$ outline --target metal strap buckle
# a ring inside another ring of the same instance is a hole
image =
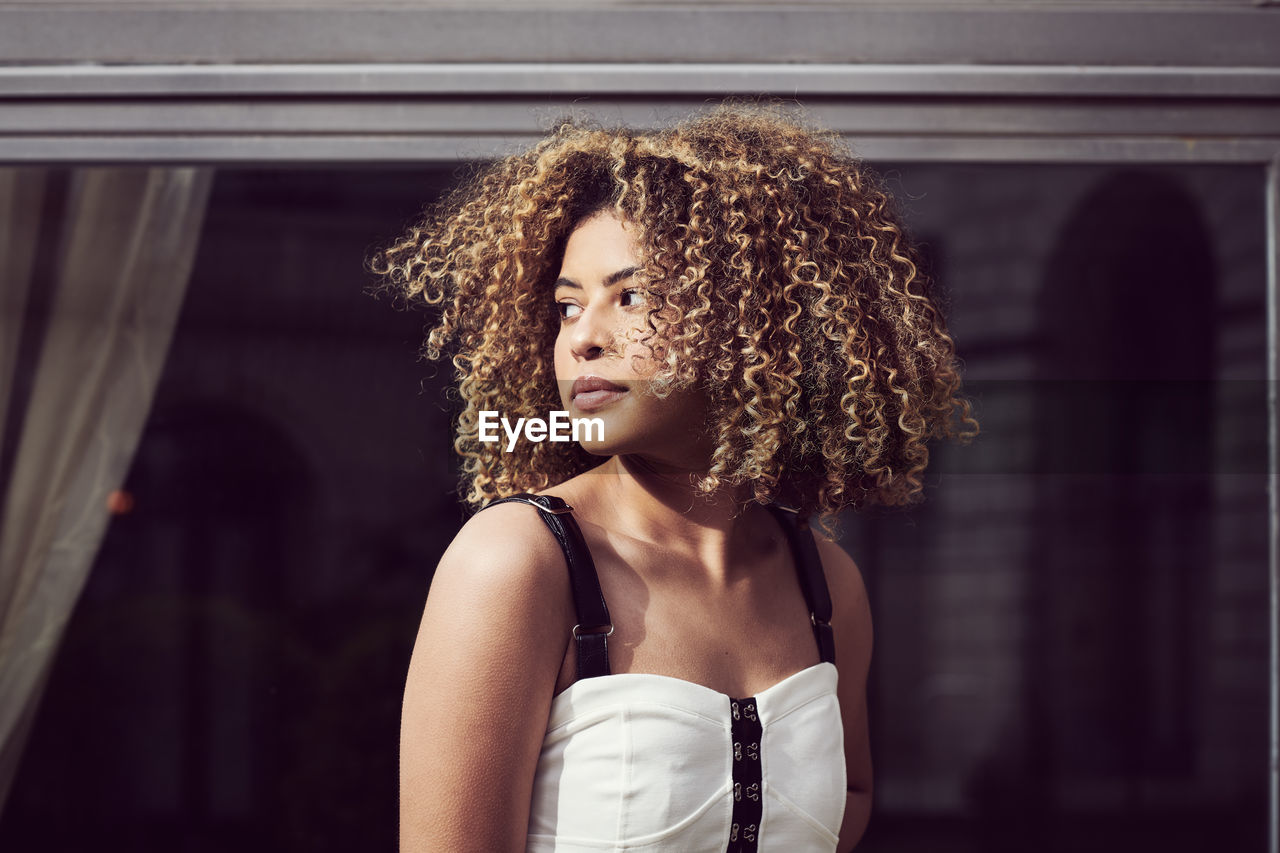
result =
[[[611,636],[614,632],[614,627],[612,624],[608,625],[608,632],[603,632],[598,630],[583,632],[580,630],[582,626],[578,624],[573,626],[571,633],[574,638],[578,638],[581,633],[595,634],[604,633],[605,637]],[[602,628],[606,626],[593,626],[597,628]]]

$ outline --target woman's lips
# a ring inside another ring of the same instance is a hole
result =
[[[624,396],[628,392],[624,390],[600,390],[583,392],[575,395],[572,399],[573,406],[583,412],[590,412],[601,408]]]
[[[570,395],[573,406],[581,411],[587,412],[594,411],[608,405],[626,394],[628,389],[617,384],[596,376],[584,376],[575,380],[572,386]]]

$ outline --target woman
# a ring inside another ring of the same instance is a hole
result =
[[[467,500],[487,507],[466,522],[436,569],[408,674],[401,731],[401,850],[850,850],[869,819],[872,780],[865,695],[873,632],[866,594],[856,563],[828,537],[810,532],[805,519],[871,503],[904,504],[919,498],[929,439],[971,435],[975,427],[960,391],[953,346],[884,192],[834,135],[811,131],[767,108],[724,107],[661,132],[604,131],[567,123],[529,151],[500,161],[460,188],[372,265],[391,287],[442,309],[424,349],[434,359],[452,346],[465,408],[457,429]],[[574,442],[546,440],[546,431],[512,429],[555,410],[585,427]]]

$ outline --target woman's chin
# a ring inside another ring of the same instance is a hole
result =
[[[611,457],[617,455],[617,451],[613,449],[613,445],[606,442],[595,442],[579,441],[579,446],[589,454],[600,457]]]

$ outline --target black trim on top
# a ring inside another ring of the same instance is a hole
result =
[[[732,819],[727,853],[757,853],[763,809],[763,773],[761,759],[763,731],[754,697],[730,700],[732,748],[732,771],[733,793]]]

